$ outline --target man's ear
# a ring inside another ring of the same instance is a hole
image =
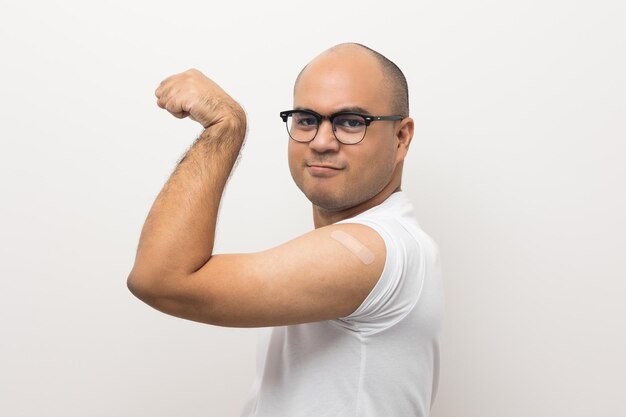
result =
[[[414,122],[412,118],[408,117],[400,121],[400,128],[396,131],[397,145],[396,162],[403,161],[408,151],[414,132]]]

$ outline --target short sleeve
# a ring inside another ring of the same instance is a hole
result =
[[[357,223],[365,225],[376,231],[384,241],[386,248],[386,257],[383,271],[376,284],[368,295],[357,309],[349,315],[338,319],[339,324],[344,324],[363,333],[374,333],[389,328],[404,318],[414,307],[420,295],[423,278],[420,269],[424,268],[419,261],[419,246],[413,237],[399,224],[393,220],[351,219],[345,223]]]

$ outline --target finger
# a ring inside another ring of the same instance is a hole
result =
[[[167,109],[167,104],[173,99],[167,95],[163,95],[157,99],[157,104],[160,108]]]
[[[168,92],[175,83],[174,77],[177,75],[173,75],[164,79],[159,85],[155,91],[155,96],[159,98],[163,96],[163,95],[167,95]]]
[[[180,119],[184,118],[189,116],[189,111],[185,107],[185,100],[181,98],[171,98],[165,105],[165,109],[174,116]]]
[[[162,108],[166,109],[166,105],[172,98],[176,96],[177,92],[173,90],[174,86],[168,84],[164,84],[158,89],[156,93],[157,97],[157,105]]]
[[[156,89],[155,92],[155,96],[158,98],[160,98],[164,93],[166,89],[168,84],[166,81],[167,80],[163,80]]]
[[[155,95],[157,98],[157,105],[162,108],[165,108],[165,104],[167,103],[167,95],[163,83],[161,83],[161,84],[155,91]]]
[[[165,109],[165,101],[161,98],[157,98],[156,103],[158,107]]]
[[[182,112],[183,110],[178,101],[176,98],[171,98],[165,103],[164,107],[167,111],[174,115]]]
[[[189,113],[187,112],[181,111],[183,112],[176,113],[172,113],[173,116],[177,118],[181,119],[185,118],[189,116]]]

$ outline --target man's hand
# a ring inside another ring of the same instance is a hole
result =
[[[177,118],[183,118],[187,117],[199,123],[206,129],[226,119],[232,118],[245,120],[245,114],[241,106],[218,85],[199,71],[195,69],[190,69],[184,72],[171,76],[162,81],[155,92],[158,106],[165,109]]]

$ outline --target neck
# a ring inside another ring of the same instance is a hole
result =
[[[380,192],[371,198],[362,202],[355,206],[339,211],[330,211],[314,205],[313,208],[313,215],[314,225],[316,229],[322,227],[353,217],[365,211],[382,203],[394,192],[401,191],[401,187],[399,182],[392,181]]]

